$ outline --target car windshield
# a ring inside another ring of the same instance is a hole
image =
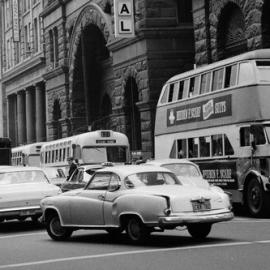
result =
[[[134,188],[142,186],[166,185],[179,185],[181,184],[179,180],[173,175],[175,174],[164,172],[145,172],[141,173],[138,173],[130,175],[129,176],[125,178],[125,186],[128,188]]]
[[[191,164],[165,164],[161,166],[164,167],[172,171],[175,175],[179,176],[192,177],[199,177],[201,176],[199,171],[196,167]]]
[[[10,172],[0,173],[0,185],[14,184],[29,183],[48,183],[48,181],[46,177],[42,171],[34,170],[36,171],[22,171]]]

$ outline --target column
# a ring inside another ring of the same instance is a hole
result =
[[[18,138],[18,145],[23,144],[26,142],[26,119],[25,100],[25,92],[23,91],[19,91],[17,94],[17,120]]]
[[[35,142],[35,106],[34,97],[33,92],[34,94],[33,88],[27,88],[26,91],[26,132],[27,142],[28,144],[31,143]]]
[[[15,95],[10,95],[7,97],[8,105],[8,136],[11,140],[12,141],[12,145],[16,145],[17,141],[16,130],[16,113],[13,112],[16,112],[16,99]]]
[[[36,84],[35,88],[36,96],[35,100],[36,114],[36,141],[38,142],[47,140],[46,139],[46,124],[45,105],[45,96],[44,85],[40,83],[38,84]]]

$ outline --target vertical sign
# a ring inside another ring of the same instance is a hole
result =
[[[115,36],[118,37],[131,38],[135,36],[134,27],[134,17],[133,0],[114,0],[114,6],[115,32]]]
[[[20,37],[19,36],[19,23],[18,4],[18,0],[13,0],[12,3],[12,14],[13,30],[13,41],[15,42],[19,42]]]

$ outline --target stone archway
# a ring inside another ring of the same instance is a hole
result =
[[[112,38],[112,28],[109,15],[105,14],[98,5],[91,3],[82,10],[75,23],[72,32],[71,43],[69,55],[70,63],[69,77],[70,83],[69,100],[70,98],[70,110],[72,129],[72,134],[83,132],[88,130],[89,126],[95,127],[101,115],[100,109],[101,107],[102,97],[108,90],[102,82],[106,80],[109,72],[107,72],[111,67],[109,63],[110,53],[106,46],[108,41]]]
[[[262,32],[262,47],[265,48],[270,48],[270,18],[269,14],[270,8],[270,1],[268,0],[264,0],[264,4],[263,7],[261,20]]]
[[[217,27],[217,54],[218,60],[222,59],[242,53],[247,51],[247,41],[245,35],[245,19],[243,14],[239,6],[232,2],[230,2],[226,5],[225,5],[220,14]]]

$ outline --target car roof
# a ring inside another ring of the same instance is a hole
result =
[[[42,169],[38,167],[34,167],[28,166],[27,167],[21,166],[0,166],[0,173],[10,172],[25,171],[31,171],[36,170],[44,172],[43,171]]]
[[[165,168],[153,166],[132,165],[131,165],[118,165],[116,166],[108,167],[98,170],[99,174],[101,172],[113,172],[121,176],[121,177],[125,177],[129,175],[137,173],[150,172],[168,172],[172,173],[171,171]]]
[[[92,164],[90,165],[81,165],[77,168],[80,169],[81,169],[81,168],[85,170],[93,169],[97,169],[105,167],[100,164]]]
[[[166,159],[160,159],[150,160],[145,163],[146,164],[160,165],[165,164],[176,164],[174,163],[183,164],[189,164],[196,165],[195,163],[187,159],[178,159],[168,158]]]

